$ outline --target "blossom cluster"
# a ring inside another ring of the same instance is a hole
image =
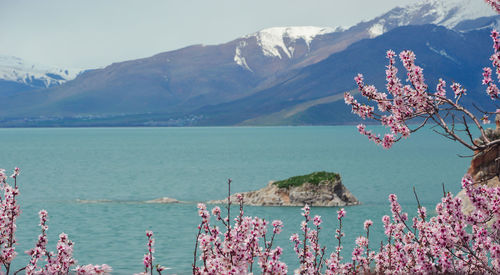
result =
[[[461,182],[468,198],[476,208],[470,213],[464,213],[462,200],[447,193],[436,207],[436,216],[428,218],[425,207],[419,207],[417,214],[410,222],[407,214],[403,213],[395,195],[390,195],[392,217],[386,216],[382,218],[387,238],[387,242],[374,257],[375,261],[375,273],[419,273],[423,274],[440,273],[461,273],[498,274],[500,270],[500,246],[498,237],[500,232],[500,188],[474,185],[470,175],[465,175]]]
[[[31,257],[28,264],[15,272],[14,274],[24,270],[26,274],[68,274],[71,270],[79,274],[107,274],[111,272],[111,267],[107,265],[93,265],[77,266],[71,269],[77,262],[73,257],[73,243],[65,233],[61,233],[56,247],[57,253],[47,251],[47,243],[48,241],[46,232],[48,229],[47,223],[48,219],[48,214],[46,210],[41,210],[39,213],[41,233],[38,237],[35,247],[25,252]],[[0,246],[1,250],[0,259],[0,274],[10,274],[11,270],[11,263],[17,255],[15,248],[17,241],[15,236],[16,228],[16,219],[21,213],[20,208],[16,198],[19,194],[17,180],[20,173],[20,169],[16,167],[13,173],[10,177],[15,181],[13,186],[8,183],[6,174],[4,169],[0,169],[0,191],[3,191],[3,196],[0,196]]]
[[[212,216],[208,211],[205,204],[198,204],[198,212],[201,219],[201,223],[198,227],[198,234],[196,239],[195,252],[193,263],[193,274],[243,274],[252,273],[257,263],[263,275],[264,274],[287,274],[287,265],[280,261],[280,257],[283,251],[281,247],[272,248],[275,236],[281,232],[283,225],[282,221],[276,220],[271,223],[273,229],[270,238],[267,229],[269,222],[264,219],[254,217],[244,216],[243,203],[243,196],[239,194],[237,196],[240,207],[239,213],[231,222],[230,213],[230,196],[228,199],[228,214],[224,219],[221,215],[221,209],[217,206],[212,209]],[[222,225],[224,229],[212,224],[210,218],[213,216]],[[197,249],[200,249],[200,255],[197,259]],[[203,263],[198,267],[197,262]]]
[[[443,79],[439,80],[434,92],[430,91],[424,77],[423,69],[415,64],[416,54],[409,50],[402,51],[398,56],[406,72],[406,85],[398,76],[398,70],[396,66],[396,53],[390,49],[386,55],[388,62],[386,69],[386,92],[380,92],[372,85],[365,84],[363,74],[358,74],[354,79],[362,96],[369,102],[374,102],[377,106],[379,113],[375,112],[375,107],[359,103],[348,91],[344,95],[345,103],[351,106],[352,112],[364,120],[371,119],[378,121],[390,130],[383,138],[367,130],[364,124],[357,125],[359,132],[371,140],[387,149],[402,138],[406,138],[413,132],[418,130],[430,120],[443,129],[442,134],[461,143],[472,150],[485,150],[498,143],[489,141],[481,125],[480,120],[485,124],[490,123],[489,116],[495,113],[478,110],[483,116],[479,119],[458,102],[468,92],[461,84],[454,82],[449,86],[454,96],[453,100],[447,97],[446,83]],[[500,97],[500,90],[492,77],[492,68],[486,66],[482,72],[483,77],[482,84],[486,86],[486,94],[490,96],[493,101]],[[493,30],[491,36],[493,40],[493,53],[490,58],[497,75],[497,81],[500,80],[500,37],[497,31]],[[474,122],[486,144],[480,145],[473,142],[471,133],[467,124],[467,120]],[[494,10],[500,13],[500,2],[496,0],[485,0]],[[413,129],[409,129],[408,122],[415,119],[424,123]],[[461,130],[455,128],[455,117],[462,117],[461,123],[465,125]],[[461,138],[458,132],[466,132],[470,139]],[[452,126],[447,125],[447,121],[452,120]]]
[[[415,217],[410,219],[407,213],[404,213],[394,194],[389,195],[392,216],[382,216],[382,221],[387,241],[382,243],[378,252],[369,250],[369,231],[373,223],[370,219],[363,224],[367,235],[358,237],[350,259],[344,262],[340,253],[342,249],[341,240],[344,235],[342,231],[342,220],[345,215],[344,208],[338,211],[339,226],[334,237],[338,240],[338,245],[328,259],[323,260],[325,247],[319,249],[318,231],[322,220],[317,216],[313,219],[316,229],[308,227],[310,219],[310,208],[306,205],[303,209],[304,220],[301,225],[303,234],[302,241],[298,234],[293,234],[290,238],[301,266],[294,273],[299,274],[356,274],[360,273],[397,274],[500,274],[500,187],[490,187],[474,184],[470,175],[466,174],[462,180],[462,186],[475,209],[469,213],[464,210],[462,199],[447,192],[435,208],[436,216],[428,217],[426,208],[419,206]],[[323,263],[325,268],[321,270]]]
[[[492,69],[486,66],[483,70],[483,79],[482,84],[487,86],[486,91],[489,96],[493,99],[498,98],[500,93],[499,89],[491,77],[492,75]],[[497,79],[500,77],[500,43],[499,34],[496,30],[492,30],[491,36],[493,41],[493,46],[494,52],[490,59],[492,61],[492,65],[496,68]]]
[[[14,180],[14,186],[11,186],[7,181],[8,178],[4,169],[0,169],[0,192],[3,192],[3,196],[0,196],[0,263],[5,269],[7,274],[10,270],[10,267],[13,260],[17,255],[15,248],[17,241],[15,237],[16,227],[16,219],[21,213],[19,205],[16,198],[19,194],[19,190],[17,186],[17,179],[20,173],[20,169],[16,167],[13,173],[10,177]]]
[[[167,269],[167,268],[158,264],[155,266],[153,265],[155,248],[154,250],[154,246],[155,240],[153,237],[153,232],[148,230],[147,229],[146,234],[146,235],[148,239],[147,246],[147,253],[144,255],[143,260],[144,268],[145,268],[144,272],[135,274],[136,275],[142,275],[153,274],[153,270],[156,269],[157,273],[161,275],[161,272]]]
[[[301,224],[301,228],[303,237],[301,240],[298,234],[294,234],[290,237],[290,241],[294,244],[294,249],[300,262],[300,266],[298,272],[308,274],[318,274],[322,268],[324,263],[323,259],[324,257],[326,247],[320,247],[319,240],[319,234],[322,222],[321,216],[316,216],[312,219],[314,227],[310,228],[308,223],[311,221],[310,210],[310,206],[306,205],[302,208],[304,219]]]
[[[500,187],[491,187],[474,184],[470,175],[465,175],[462,180],[462,185],[474,207],[473,211],[469,213],[464,211],[462,199],[446,193],[435,209],[436,216],[429,218],[425,207],[419,206],[415,217],[410,218],[408,214],[403,212],[395,194],[388,195],[392,216],[382,216],[382,222],[387,240],[381,243],[379,251],[370,250],[369,233],[374,221],[366,220],[364,224],[365,235],[357,237],[349,260],[341,257],[343,232],[342,220],[347,215],[344,208],[337,210],[338,227],[335,234],[338,244],[330,256],[326,256],[326,246],[320,246],[319,235],[323,221],[320,216],[311,217],[311,208],[306,204],[302,210],[303,220],[300,225],[301,233],[291,235],[290,240],[300,266],[293,272],[297,274],[365,274],[369,273],[384,274],[415,274],[455,273],[500,274]],[[277,220],[272,223],[274,233],[269,241],[265,241],[263,247],[259,246],[260,239],[266,240],[267,222],[257,217],[246,217],[243,213],[243,197],[239,194],[240,213],[234,220],[234,226],[230,222],[229,214],[223,219],[220,207],[214,207],[210,213],[204,204],[198,204],[198,213],[201,219],[199,226],[193,266],[193,274],[253,274],[253,264],[256,258],[263,274],[286,274],[287,266],[278,259],[283,250],[279,247],[272,249],[272,245],[275,235],[280,233],[283,223]],[[212,217],[221,222],[225,230],[211,224]],[[201,251],[200,257],[196,259],[198,247]],[[196,266],[199,261],[202,265]]]
[[[379,251],[370,250],[369,232],[373,223],[370,219],[364,222],[365,236],[358,237],[350,259],[345,260],[341,257],[343,232],[342,221],[346,214],[344,208],[337,211],[339,226],[335,234],[338,244],[330,256],[326,257],[326,247],[320,245],[319,234],[323,222],[320,216],[311,217],[311,208],[306,205],[302,210],[303,221],[301,225],[301,234],[294,234],[290,237],[300,265],[295,274],[336,274],[381,273],[404,274],[465,273],[500,274],[500,187],[490,187],[473,183],[471,175],[465,175],[462,180],[462,188],[475,209],[469,213],[464,212],[462,199],[446,193],[435,209],[436,215],[429,218],[425,207],[419,207],[415,217],[411,218],[403,212],[396,195],[391,194],[389,198],[392,216],[383,216],[382,221],[387,241],[381,244]],[[237,195],[240,211],[231,224],[229,208],[227,217],[222,217],[220,208],[216,206],[209,212],[204,204],[198,204],[198,212],[201,219],[193,266],[193,274],[245,274],[252,273],[255,260],[263,274],[287,274],[287,265],[280,261],[283,250],[279,247],[273,248],[274,237],[282,231],[283,223],[278,220],[272,222],[272,236],[266,239],[268,222],[257,217],[244,217],[243,204],[243,196]],[[28,266],[24,267],[26,274],[67,274],[76,261],[73,257],[73,244],[65,233],[60,234],[56,253],[47,251],[48,212],[44,210],[39,211],[41,233],[34,248],[26,252],[31,256]],[[152,231],[146,231],[147,240],[147,253],[144,257],[145,272],[139,274],[152,274],[154,268],[159,274],[167,268],[153,264],[154,240]],[[79,274],[105,274],[111,272],[109,265],[85,265],[71,269]],[[3,189],[9,187],[3,169],[0,175]],[[223,225],[225,231],[210,223],[212,217]],[[196,254],[198,248],[202,251],[198,259]],[[2,203],[15,201],[3,198]],[[17,168],[14,179],[20,174]],[[15,251],[14,245],[10,251]]]
[[[496,0],[485,0],[487,3],[491,5],[494,10],[498,13],[500,13],[500,1]]]
[[[411,131],[405,122],[411,119],[430,112],[434,109],[434,104],[440,104],[433,99],[427,92],[427,86],[424,81],[423,69],[415,64],[415,54],[411,51],[402,51],[399,56],[407,72],[408,77],[407,81],[411,84],[403,85],[397,74],[398,70],[396,66],[395,55],[395,51],[389,50],[387,53],[389,64],[386,69],[386,86],[388,93],[380,92],[372,85],[365,84],[363,75],[359,74],[354,78],[359,90],[364,97],[371,101],[375,101],[379,111],[388,114],[376,114],[374,107],[358,103],[350,93],[346,92],[344,95],[345,103],[352,106],[352,112],[364,119],[369,118],[378,120],[383,125],[390,129],[390,133],[385,134],[383,139],[367,130],[364,124],[358,125],[358,129],[361,134],[365,135],[371,140],[387,149],[391,148],[394,143],[401,137],[408,137]],[[440,91],[444,89],[445,82],[440,82],[441,86]],[[461,92],[463,90],[456,86],[457,92]]]

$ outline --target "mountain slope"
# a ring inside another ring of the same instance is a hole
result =
[[[26,96],[36,98],[38,103],[25,110],[9,110],[9,113],[40,115],[69,115],[104,113],[110,114],[129,113],[188,111],[207,104],[215,104],[236,99],[250,94],[265,80],[289,69],[289,67],[302,61],[311,52],[311,41],[314,36],[329,32],[325,29],[301,28],[268,29],[224,44],[213,46],[198,45],[156,55],[152,57],[113,64],[105,68],[83,73],[76,79],[64,85],[39,92],[26,93],[10,99],[14,102],[22,102]]]
[[[456,81],[460,82],[470,91],[465,100],[473,100],[481,105],[488,104],[489,100],[481,86],[481,68],[488,65],[491,46],[489,35],[489,30],[485,29],[463,33],[432,25],[400,27],[373,39],[363,40],[352,45],[340,53],[334,54],[318,63],[292,72],[282,78],[279,84],[239,100],[215,106],[208,106],[199,110],[196,114],[205,116],[205,120],[200,123],[210,125],[218,122],[222,124],[261,124],[265,119],[261,116],[274,116],[281,111],[316,100],[319,104],[313,104],[307,109],[287,117],[285,121],[289,124],[336,124],[356,120],[354,116],[343,117],[339,118],[321,105],[330,104],[341,109],[336,113],[349,112],[347,106],[342,109],[343,99],[339,96],[340,105],[335,102],[321,102],[321,100],[351,90],[356,86],[352,78],[359,72],[364,74],[367,83],[373,83],[382,90],[385,86],[385,52],[390,48],[397,52],[407,49],[412,49],[416,54],[417,58],[416,62],[424,68],[424,73],[430,88],[434,88],[438,78],[442,77],[449,83]],[[307,111],[314,112],[316,117],[322,112],[329,113],[320,121],[301,120],[300,116],[308,116]],[[404,80],[405,74],[401,70],[400,77]],[[279,125],[284,120],[273,122]]]
[[[316,123],[312,121],[302,121],[300,117],[312,110],[317,110],[308,118],[320,118],[321,113],[316,106],[338,103],[332,96],[353,87],[352,76],[367,65],[377,64],[383,74],[385,47],[423,49],[430,56],[442,56],[430,58],[428,62],[444,62],[443,69],[459,67],[442,55],[443,51],[462,63],[462,57],[451,48],[442,49],[442,45],[455,40],[459,43],[470,43],[462,48],[474,51],[483,46],[472,47],[477,41],[463,41],[458,38],[461,34],[440,28],[438,32],[451,40],[434,38],[428,45],[421,45],[421,41],[413,41],[418,37],[432,36],[429,30],[406,28],[400,26],[434,23],[464,31],[489,27],[495,19],[487,19],[483,22],[469,20],[463,23],[462,19],[474,19],[479,16],[492,14],[486,4],[470,0],[452,0],[445,2],[434,0],[425,0],[407,7],[394,9],[368,22],[362,22],[348,29],[311,27],[281,27],[262,30],[223,44],[210,46],[196,45],[146,58],[111,64],[105,68],[83,72],[70,82],[69,72],[66,78],[45,72],[42,85],[33,85],[38,78],[9,76],[9,80],[3,83],[0,69],[0,96],[6,107],[0,110],[0,117],[7,121],[37,121],[46,118],[50,121],[63,119],[73,123],[84,120],[86,124],[98,120],[111,125],[135,121],[139,123],[182,123],[209,125],[264,122],[267,118],[276,123]],[[363,58],[352,50],[354,45],[365,45],[357,49]],[[386,44],[376,49],[368,42]],[[328,120],[320,119],[321,123],[335,123]],[[464,68],[474,66],[465,62]],[[12,73],[12,65],[5,66]],[[385,35],[394,32],[398,34]]]

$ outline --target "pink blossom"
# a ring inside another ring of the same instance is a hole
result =
[[[29,262],[21,270],[15,271],[11,269],[12,261],[17,257],[16,246],[17,242],[15,234],[17,228],[16,223],[17,217],[21,214],[20,207],[17,202],[17,197],[20,193],[16,183],[21,170],[16,166],[11,177],[14,181],[14,186],[10,185],[7,180],[4,169],[0,169],[0,191],[3,191],[3,196],[0,197],[0,274],[13,272],[18,273],[24,269],[27,274],[68,274],[70,270],[71,266],[75,265],[76,261],[73,257],[73,243],[64,232],[60,234],[56,247],[56,253],[47,251],[47,245],[48,241],[46,232],[48,228],[47,224],[48,220],[48,214],[46,210],[40,210],[39,215],[41,232],[36,242],[35,247],[25,252],[30,256]],[[77,268],[77,274],[103,274],[111,272],[111,268],[105,264],[100,267],[96,266],[92,272],[88,271],[85,267]],[[5,267],[5,272],[1,269]]]
[[[248,217],[243,215],[243,196],[240,201],[241,204],[239,215],[233,219],[234,223],[233,225],[229,219],[220,217],[221,213],[220,208],[217,207],[212,210],[212,214],[217,217],[217,221],[223,224],[219,227],[211,224],[206,210],[206,206],[202,204],[198,204],[198,211],[201,218],[201,222],[198,228],[199,232],[196,239],[197,250],[193,262],[193,274],[247,274],[251,268],[256,269],[257,264],[264,274],[287,274],[287,266],[279,260],[283,250],[279,247],[273,248],[274,237],[282,231],[283,223],[279,220],[272,221],[272,234],[268,233],[267,227],[269,223],[265,220],[257,217]],[[200,260],[201,264],[197,265]]]
[[[463,95],[466,95],[466,89],[465,89],[458,83],[453,83],[451,86],[452,90],[454,91],[455,97],[456,98]]]
[[[316,215],[313,220],[313,222],[315,226],[319,226],[322,222],[321,216]]]
[[[272,223],[273,229],[273,233],[277,234],[281,233],[283,226],[283,222],[280,220],[274,220]]]
[[[17,177],[20,173],[20,169],[17,167],[15,167],[13,174],[12,173],[11,178],[15,178],[13,179],[17,178]]]
[[[386,134],[383,139],[382,144],[385,149],[387,149],[391,148],[394,142],[395,142],[393,134]]]
[[[217,206],[213,208],[212,211],[212,215],[216,216],[219,215],[220,215],[221,211],[220,207]]]
[[[345,208],[341,208],[341,209],[337,211],[337,215],[338,213],[337,218],[338,220],[342,219],[345,215],[346,213],[344,209]]]
[[[369,227],[373,225],[373,221],[368,219],[368,221],[367,219],[364,223],[364,229],[367,230],[368,230]]]
[[[489,124],[490,122],[489,117],[487,115],[483,115],[483,118],[482,116],[481,120],[483,123],[484,124]]]
[[[494,10],[498,13],[500,13],[500,2],[497,0],[486,0],[484,1],[491,5]]]
[[[435,95],[439,97],[445,98],[446,96],[446,92],[445,88],[446,86],[446,82],[442,79],[440,78],[438,83],[436,89]]]

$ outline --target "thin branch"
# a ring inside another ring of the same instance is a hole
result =
[[[418,206],[419,210],[421,207],[421,205],[417,194],[416,191],[415,187],[413,185],[413,190]]]
[[[231,237],[231,221],[230,217],[231,199],[231,184],[232,180],[230,179],[228,179],[228,186],[227,209],[227,226],[228,238],[230,241]]]
[[[202,225],[203,224],[200,224],[198,234],[197,232],[196,239],[194,253],[194,257],[192,267],[193,274],[195,274],[197,258],[197,252],[199,237],[201,233]]]
[[[440,117],[438,113],[435,114],[436,120],[433,115],[432,117],[434,121],[435,120],[437,123],[436,119],[438,120],[441,125],[441,126],[445,131],[447,134],[454,138],[454,140],[455,140],[459,142],[471,150],[473,150],[473,151],[478,149],[477,146],[473,146],[469,144],[449,129],[445,121]]]
[[[453,141],[457,141],[456,140],[454,137],[450,136],[445,133],[440,132],[434,129],[432,129],[433,131],[434,132],[440,135]]]
[[[473,145],[477,145],[476,144],[472,135],[469,129],[469,127],[466,120],[465,116],[462,116],[464,125],[465,127],[465,131],[467,134],[470,140]]]
[[[475,156],[476,156],[476,154],[470,155],[466,155],[456,154],[458,157],[463,158],[471,158]]]
[[[490,142],[490,141],[487,137],[484,130],[479,121],[470,111],[459,105],[457,104],[459,103],[454,103],[449,99],[445,97],[439,97],[444,100],[454,107],[459,111],[463,112],[464,113],[470,118],[471,118],[476,125],[479,130],[480,130],[481,134],[484,138],[485,142]]]
[[[455,129],[455,116],[456,115],[452,114],[452,127],[451,131],[453,131],[454,133]]]
[[[26,269],[26,267],[24,267],[20,269],[13,273],[15,275],[22,271]]]
[[[484,114],[488,114],[492,115],[493,114],[497,114],[497,112],[489,112],[485,111],[478,106],[473,102],[472,104],[475,109]]]
[[[420,125],[416,128],[412,130],[410,128],[410,132],[412,132],[412,133],[417,131],[422,128],[422,127],[426,125],[427,122],[430,118],[430,116],[427,116],[422,124]]]

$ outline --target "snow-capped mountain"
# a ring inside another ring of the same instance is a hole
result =
[[[275,73],[286,67],[293,66],[298,63],[311,56],[314,56],[314,52],[321,47],[319,40],[325,40],[324,42],[329,43],[334,33],[342,31],[341,27],[336,29],[327,27],[301,26],[293,27],[276,27],[264,29],[259,31],[242,37],[232,42],[228,42],[234,47],[233,58],[234,62],[242,68],[250,72],[258,74],[265,73],[263,74]],[[271,66],[274,70],[269,70]],[[270,62],[274,65],[269,66]]]
[[[250,35],[245,36],[245,38],[255,37],[259,46],[261,47],[264,55],[272,57],[284,58],[283,53],[289,58],[292,58],[294,53],[295,48],[292,46],[300,40],[307,45],[309,49],[311,42],[316,36],[334,32],[335,30],[331,28],[325,28],[310,26],[302,26],[300,27],[277,27],[265,29]]]
[[[250,39],[254,39],[262,51],[262,55],[269,57],[276,57],[280,59],[285,58],[291,59],[294,55],[297,43],[302,43],[306,45],[309,52],[311,41],[317,36],[336,31],[331,28],[323,28],[311,26],[301,26],[299,27],[277,27],[265,29],[249,35],[244,36],[242,40],[236,47],[235,51],[234,60],[240,66],[250,71],[253,71],[248,65],[245,58],[242,53],[245,47],[250,45],[246,42]]]
[[[437,24],[452,29],[465,20],[469,20],[497,15],[488,5],[477,0],[423,0],[404,7],[397,7],[382,15],[367,22],[362,22],[349,28],[336,27],[338,28],[306,26],[294,27],[277,27],[265,29],[245,36],[239,39],[235,45],[233,61],[247,71],[256,72],[255,66],[267,59],[273,59],[273,63],[283,63],[296,68],[296,64],[307,65],[318,62],[329,55],[342,50],[354,42],[367,38],[373,38],[398,27],[410,25]],[[261,56],[257,55],[260,50]],[[256,46],[259,51],[255,51]],[[296,61],[286,61],[292,59]]]
[[[478,0],[420,0],[416,4],[395,8],[378,17],[347,28],[306,27],[276,27],[261,30],[219,45],[194,45],[173,51],[165,52],[146,58],[115,63],[103,68],[89,71],[78,74],[79,70],[65,70],[33,65],[15,58],[0,56],[0,95],[7,107],[0,109],[0,117],[50,116],[69,117],[141,114],[138,120],[157,119],[150,114],[160,114],[164,117],[172,116],[204,118],[203,125],[213,125],[237,123],[271,112],[278,112],[302,103],[300,110],[307,109],[316,104],[341,98],[338,93],[354,87],[352,76],[364,66],[374,70],[384,67],[384,51],[390,48],[396,50],[414,48],[427,54],[427,64],[443,64],[442,69],[455,72],[461,63],[464,71],[477,65],[479,58],[463,61],[463,56],[472,55],[465,50],[442,46],[452,40],[460,44],[460,48],[482,52],[483,48],[491,48],[488,28],[498,23],[500,16],[493,17],[494,13],[487,5]],[[485,34],[486,40],[474,44],[475,49],[464,47],[474,41],[475,36],[461,37],[478,30]],[[43,94],[36,91],[18,93],[18,85],[42,87],[49,87]],[[310,119],[326,116],[329,111],[325,109],[325,113],[311,113]],[[363,53],[363,58],[358,58],[356,52]],[[441,26],[423,26],[427,24],[436,24]],[[395,48],[396,42],[404,43]],[[7,80],[9,85],[1,86]]]
[[[453,29],[461,22],[488,16],[493,16],[497,14],[484,2],[475,0],[423,0],[407,6],[395,8],[387,13],[369,22],[371,24],[367,29],[371,38],[375,37],[396,27],[411,25],[433,24],[442,26]]]
[[[78,69],[63,69],[27,62],[17,57],[2,55],[0,55],[0,80],[20,83],[35,88],[46,88],[55,85],[60,85],[77,77],[82,70]]]
[[[475,19],[481,17],[497,15],[492,8],[483,1],[469,0],[448,0],[444,1],[440,0],[426,0],[408,7],[406,9],[408,14],[423,14],[423,17],[433,17],[432,24],[441,25],[446,27],[452,30],[460,21]]]

